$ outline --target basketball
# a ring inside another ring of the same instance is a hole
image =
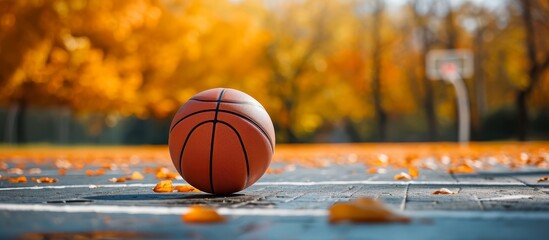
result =
[[[173,118],[169,132],[169,152],[174,165],[183,178],[192,186],[204,192],[223,195],[238,192],[254,184],[266,171],[269,165],[275,149],[275,136],[273,124],[268,114],[261,104],[252,97],[238,90],[226,88],[215,88],[198,93],[187,101],[178,111]]]

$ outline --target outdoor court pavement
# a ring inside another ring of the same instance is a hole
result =
[[[159,180],[147,173],[144,180],[121,183],[110,183],[106,179],[128,175],[118,170],[108,171],[104,176],[88,177],[81,171],[70,171],[64,176],[59,176],[56,169],[50,166],[41,165],[41,176],[57,177],[59,182],[51,184],[39,184],[35,183],[17,184],[0,181],[0,239],[24,238],[39,239],[72,238],[78,237],[115,239],[119,238],[240,239],[546,239],[549,234],[549,184],[536,182],[538,178],[549,174],[538,169],[524,169],[520,171],[501,169],[483,173],[452,175],[442,171],[421,170],[420,176],[412,181],[395,181],[392,176],[402,170],[389,170],[384,174],[364,174],[365,168],[362,164],[334,165],[323,168],[308,168],[297,166],[294,171],[286,171],[281,174],[267,174],[254,185],[237,194],[229,196],[217,196],[201,193],[156,193],[151,190]],[[411,223],[371,224],[330,224],[327,220],[327,209],[335,202],[348,201],[359,197],[370,197],[379,199],[396,211],[412,218]],[[227,217],[227,222],[219,224],[189,224],[181,221],[181,214],[185,213],[188,207],[195,204],[201,204],[216,208]],[[442,186],[458,193],[451,195],[436,195],[430,194]],[[140,171],[145,167],[157,167],[152,165],[137,165],[130,168]],[[175,180],[173,184],[184,184],[183,180]],[[284,165],[274,164],[275,169]]]

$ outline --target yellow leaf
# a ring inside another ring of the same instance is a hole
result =
[[[431,193],[436,195],[443,194],[455,194],[455,192],[453,192],[450,190],[446,188],[441,188]]]
[[[413,167],[409,167],[408,172],[412,179],[413,178],[417,178],[419,175],[419,170],[417,168]]]
[[[400,173],[395,175],[394,178],[396,180],[405,180],[407,181],[412,179],[412,178],[408,173],[402,172]]]
[[[154,187],[153,191],[156,192],[172,192],[173,190],[172,181],[170,180],[164,180],[157,183],[158,184]]]
[[[181,216],[182,221],[189,223],[217,223],[224,222],[225,218],[219,214],[217,212],[215,209],[201,206],[191,206],[188,212]]]
[[[377,200],[369,198],[360,198],[353,201],[336,203],[331,206],[329,210],[329,222],[332,223],[346,222],[363,223],[372,223],[395,222],[408,222],[411,220],[407,217],[403,216],[394,213],[384,206],[382,203]]]
[[[140,172],[136,171],[135,170],[129,178],[131,180],[140,180],[144,179],[144,177]]]

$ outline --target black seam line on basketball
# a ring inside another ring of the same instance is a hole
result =
[[[233,104],[237,104],[250,105],[263,108],[263,106],[259,104],[253,102],[239,101],[232,101],[227,100],[223,101],[219,101],[223,103]],[[192,98],[188,100],[203,102],[220,102],[217,100],[212,100],[198,99]]]
[[[232,125],[226,122],[222,121],[218,121],[218,122],[227,126],[232,129],[237,136],[238,138],[243,151],[246,163],[246,179],[245,186],[247,186],[249,181],[250,173],[249,166],[249,162],[247,152],[244,144],[240,134],[239,133]]]
[[[207,110],[202,110],[194,112],[188,115],[187,115],[179,120],[171,127],[170,132],[171,133],[176,126],[182,121],[185,119],[194,115],[206,112],[213,112],[216,110],[214,109],[205,109]]]
[[[262,133],[269,141],[270,147],[271,145],[271,150],[274,151],[274,147],[272,141],[270,137],[262,127],[254,121],[244,115],[234,112],[227,110],[220,109],[219,112],[222,112],[238,116],[251,123],[259,129]],[[189,117],[200,113],[206,112],[210,112],[217,111],[214,109],[206,109],[208,110],[203,110],[192,113],[182,118],[175,123],[171,129],[170,134],[180,122]]]
[[[182,148],[180,153],[179,160],[179,166],[180,172],[182,175],[182,168],[183,170],[182,161],[182,157],[187,144],[190,137],[195,130],[202,125],[208,123],[213,123],[213,120],[207,120],[209,121],[204,121],[200,123],[193,127],[189,133],[188,133],[186,137]]]
[[[219,95],[218,100],[216,106],[214,118],[213,122],[212,133],[210,149],[210,162],[209,171],[210,185],[212,194],[215,194],[214,186],[213,181],[213,160],[214,144],[216,127],[219,108],[223,94],[224,94],[225,89],[222,89]]]

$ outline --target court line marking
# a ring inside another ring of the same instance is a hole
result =
[[[187,213],[190,208],[186,207],[139,206],[105,205],[58,205],[36,204],[0,204],[0,210],[9,211],[30,212],[46,212],[69,213],[97,213],[120,214],[164,215],[179,215]],[[459,219],[483,219],[488,220],[515,219],[538,219],[549,220],[549,215],[545,212],[528,212],[520,211],[516,212],[494,211],[485,212],[481,211],[420,211],[415,210],[402,212],[398,211],[401,214],[415,218],[436,218]],[[242,209],[224,208],[217,208],[219,214],[231,216],[261,216],[284,217],[326,217],[328,214],[328,210],[322,209],[255,209],[246,208]]]
[[[506,196],[496,197],[486,198],[478,199],[481,201],[498,201],[511,200],[524,199],[533,198],[533,196],[531,195],[508,195]]]
[[[462,182],[440,181],[320,181],[318,182],[258,182],[252,185],[261,186],[306,186],[329,185],[400,185],[405,186],[409,185],[428,186],[469,186],[473,187],[478,186],[506,186],[510,187],[519,186],[527,186],[523,183],[517,182]],[[59,189],[72,188],[113,188],[136,187],[153,187],[157,184],[137,183],[132,184],[106,184],[102,185],[100,184],[96,185],[92,184],[80,185],[64,185],[42,186],[14,187],[0,188],[0,191],[21,190]]]

